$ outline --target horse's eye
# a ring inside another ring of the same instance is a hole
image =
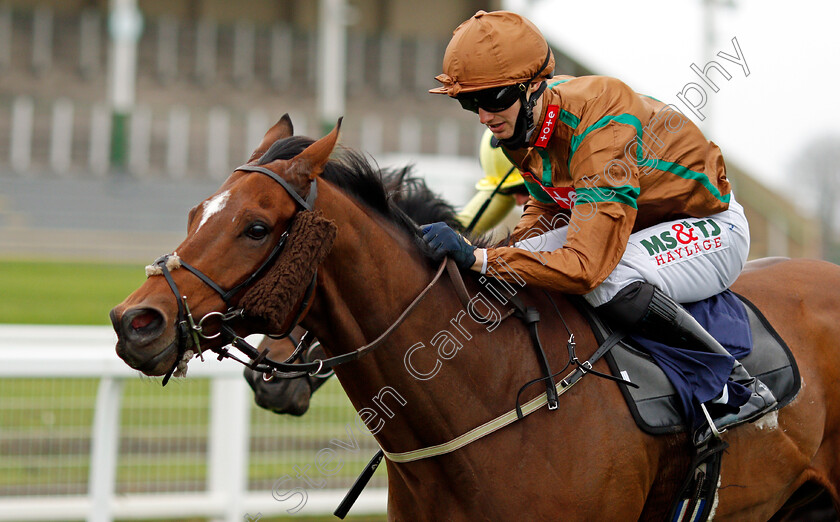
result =
[[[251,224],[245,232],[245,235],[250,238],[256,240],[260,240],[264,238],[268,235],[270,231],[268,226],[262,223],[255,223]]]

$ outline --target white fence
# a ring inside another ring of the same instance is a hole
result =
[[[90,520],[204,517],[233,522],[260,515],[330,514],[377,446],[370,435],[354,432],[354,414],[336,381],[328,383],[313,401],[309,414],[299,419],[282,418],[251,406],[251,394],[238,365],[209,358],[206,362],[192,361],[187,380],[176,379],[163,391],[156,379],[141,379],[114,354],[115,334],[107,327],[16,326],[0,324],[0,520]],[[308,470],[320,448],[329,445],[330,437],[353,442],[357,449],[341,458],[342,473],[318,478],[316,470]],[[360,498],[351,513],[384,514],[385,510],[384,473],[377,472],[373,485]]]

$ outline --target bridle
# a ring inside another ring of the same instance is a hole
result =
[[[203,361],[203,355],[200,345],[201,338],[209,340],[224,335],[233,339],[238,337],[226,323],[245,316],[245,310],[234,306],[230,303],[234,297],[261,277],[283,251],[287,241],[289,231],[285,230],[266,259],[244,280],[229,290],[225,290],[208,276],[182,259],[178,259],[180,266],[192,273],[219,295],[225,304],[227,311],[223,313],[216,311],[208,313],[196,323],[187,303],[187,297],[180,292],[170,272],[167,263],[175,254],[166,254],[155,260],[152,266],[159,268],[175,297],[178,310],[177,323],[176,327],[178,354],[175,364],[164,377],[163,382],[164,386],[182,362],[189,349],[191,340]],[[308,194],[305,199],[284,179],[265,167],[253,165],[242,165],[234,170],[262,173],[268,176],[280,185],[304,211],[312,211],[317,197],[317,186],[315,178],[311,181]],[[286,337],[302,318],[313,293],[317,274],[316,270],[308,286],[295,318],[285,333],[278,337]],[[212,335],[204,332],[206,320],[217,317],[222,323],[221,329]],[[187,354],[187,361],[195,354]]]
[[[304,363],[310,362],[316,360],[313,355],[321,346],[319,341],[313,339],[312,333],[307,330],[301,335],[300,340],[295,340],[293,335],[289,334],[288,338],[296,347],[294,351],[282,363],[293,363],[298,360]],[[286,379],[297,378],[300,376],[291,374],[300,372],[285,373],[274,370],[266,372],[262,372],[262,380],[267,383],[275,381],[277,379]],[[310,387],[313,387],[315,382],[331,378],[335,371],[331,369],[326,372],[313,375],[307,374],[306,376]]]
[[[318,375],[339,365],[357,359],[380,345],[405,319],[423,299],[443,274],[447,261],[443,259],[433,279],[408,306],[394,323],[374,341],[353,351],[333,357],[309,362],[294,363],[297,353],[282,363],[267,359],[268,349],[260,351],[240,337],[228,323],[245,317],[245,310],[232,304],[232,299],[262,276],[282,252],[288,238],[289,231],[285,230],[268,257],[244,280],[227,291],[205,274],[182,259],[178,259],[180,266],[192,273],[213,290],[220,295],[226,306],[226,312],[212,311],[196,322],[187,303],[187,297],[180,292],[167,264],[176,254],[166,254],[156,259],[152,266],[160,270],[175,297],[178,310],[176,328],[178,354],[174,365],[163,378],[164,387],[175,372],[182,374],[186,371],[186,364],[196,353],[190,349],[190,341],[202,360],[201,339],[209,340],[219,338],[236,348],[249,358],[249,363],[230,353],[228,346],[212,350],[218,354],[218,359],[231,358],[257,372],[268,373],[280,378],[295,378]],[[316,179],[311,180],[308,194],[304,199],[287,181],[267,168],[254,165],[244,165],[234,169],[267,175],[281,186],[295,201],[300,208],[299,212],[313,211],[317,193]],[[317,279],[317,270],[315,270],[294,318],[284,333],[273,338],[286,338],[302,319],[309,305]],[[205,332],[205,321],[211,318],[218,318],[221,322],[220,330],[211,334]]]

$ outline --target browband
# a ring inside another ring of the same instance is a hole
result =
[[[287,192],[291,196],[306,210],[313,210],[315,200],[317,196],[317,185],[314,179],[311,182],[309,192],[305,201],[290,184],[281,177],[272,171],[264,167],[255,165],[241,165],[234,170],[257,172],[267,175],[282,186]]]

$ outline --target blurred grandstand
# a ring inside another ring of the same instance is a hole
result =
[[[452,101],[428,95],[453,27],[477,10],[499,8],[501,0],[424,0],[421,10],[413,0],[136,0],[143,22],[138,41],[134,100],[124,120],[115,120],[109,87],[110,6],[129,0],[0,0],[0,258],[73,258],[146,262],[173,248],[183,237],[188,209],[214,191],[231,169],[247,158],[265,130],[283,113],[290,112],[298,134],[317,136],[335,119],[321,114],[317,93],[326,80],[319,71],[319,31],[325,16],[320,6],[339,5],[339,17],[346,22],[345,105],[341,144],[368,152],[381,164],[413,162],[434,187],[456,204],[465,204],[480,173],[476,157],[482,126]],[[7,363],[18,356],[18,341],[0,344],[8,356],[0,389],[0,502],[17,496],[26,497],[97,494],[91,481],[91,424],[98,401],[107,396],[106,379],[86,373],[57,380],[50,374],[15,373]],[[161,391],[138,381],[115,357],[110,339],[103,340],[96,361],[120,366],[113,378],[128,381],[123,405],[112,406],[122,414],[121,433],[110,434],[120,447],[112,488],[114,493],[200,493],[225,478],[224,470],[206,475],[213,466],[211,425],[225,425],[224,415],[211,413],[207,401],[218,381],[187,381]],[[276,504],[269,494],[274,481],[296,463],[307,464],[334,436],[345,441],[353,413],[335,382],[309,418],[283,423],[266,413],[239,409],[250,428],[250,464],[243,488],[258,489],[267,506]],[[820,257],[818,227],[786,201],[731,163],[730,176],[751,223],[752,258],[773,255]],[[368,440],[329,487],[346,488],[376,445]],[[556,48],[557,73],[581,75],[594,73]],[[224,375],[222,386],[245,384],[237,375]],[[236,505],[226,511],[228,520],[243,519]],[[21,507],[23,514],[4,519],[39,519]],[[30,360],[23,359],[20,367],[33,372]],[[51,340],[29,353],[54,347]],[[385,485],[380,472],[373,486]]]
[[[317,136],[332,119],[319,113],[318,97],[319,79],[318,29],[325,19],[318,6],[339,5],[346,25],[345,98],[342,144],[365,151],[385,164],[394,153],[423,165],[425,158],[459,158],[442,176],[440,163],[425,169],[433,184],[459,204],[464,203],[477,170],[476,153],[481,128],[473,116],[425,92],[433,85],[451,29],[479,8],[499,8],[499,2],[428,0],[420,10],[409,0],[335,2],[244,0],[233,3],[222,0],[137,1],[143,20],[136,49],[136,95],[125,122],[113,119],[108,77],[110,36],[114,31],[107,0],[4,0],[0,10],[0,254],[21,254],[39,247],[26,228],[33,227],[56,254],[80,255],[89,246],[99,256],[134,260],[172,247],[183,229],[185,210],[210,193],[238,162],[244,159],[271,123],[284,112],[290,112],[298,133]],[[810,222],[735,166],[729,165],[740,199],[750,210],[754,241],[753,258],[768,255],[818,256]],[[577,75],[593,73],[556,48],[557,72]],[[122,231],[145,231],[143,242],[125,241]],[[81,230],[78,240],[67,238],[67,229]]]

